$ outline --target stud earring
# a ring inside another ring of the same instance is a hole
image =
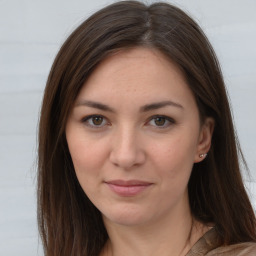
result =
[[[199,157],[202,158],[207,156],[207,153],[203,154],[200,154]]]

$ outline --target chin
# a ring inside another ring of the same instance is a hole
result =
[[[123,207],[122,209],[116,210],[112,209],[112,211],[105,214],[103,212],[103,218],[104,222],[113,223],[120,225],[127,226],[137,226],[142,225],[146,222],[147,222],[149,218],[148,214],[144,213],[138,209],[134,209],[137,207]]]

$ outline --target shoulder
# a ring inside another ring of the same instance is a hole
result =
[[[214,249],[210,251],[205,255],[210,256],[255,256],[256,254],[256,243],[248,242],[244,243],[242,243],[226,246],[222,246]]]
[[[218,236],[216,231],[214,227],[212,229],[205,233],[191,249],[187,255],[185,256],[256,256],[256,243],[252,242],[247,242],[230,245],[225,246],[219,245],[218,240]]]

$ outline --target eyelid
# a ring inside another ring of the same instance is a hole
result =
[[[94,129],[98,129],[102,128],[107,125],[109,124],[108,119],[104,116],[100,114],[91,114],[93,115],[89,115],[82,118],[81,122],[87,126]],[[87,122],[92,118],[95,118],[93,117],[98,117],[103,118],[106,122],[106,124],[100,125],[92,125]]]
[[[174,124],[177,122],[172,118],[171,117],[164,115],[162,115],[158,114],[160,115],[155,115],[150,117],[146,123],[147,124],[149,124],[149,122],[155,119],[160,117],[161,118],[167,119],[165,120],[169,122],[169,124],[167,125],[161,126],[153,125],[155,128],[160,129],[169,128],[169,126]]]
[[[86,116],[81,119],[81,122],[85,125],[91,128],[96,129],[104,128],[105,126],[110,125],[110,123],[106,117],[100,114],[92,114],[87,116]],[[159,115],[154,115],[147,119],[149,120],[146,121],[146,125],[152,126],[157,129],[163,129],[167,128],[176,123],[176,121],[172,118],[169,116],[163,115],[157,114]],[[157,118],[164,118],[169,123],[162,125],[164,126],[159,125],[161,126],[155,125],[151,125],[150,122]],[[88,121],[94,117],[98,117],[102,118],[104,123],[99,125],[94,125],[89,123]]]

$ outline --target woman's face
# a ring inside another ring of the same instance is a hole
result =
[[[206,119],[205,123],[200,125],[199,112],[194,98],[180,70],[156,50],[140,48],[121,51],[105,59],[96,69],[85,83],[76,100],[66,126],[66,136],[69,149],[77,177],[85,193],[102,214],[105,221],[128,225],[138,225],[147,224],[164,218],[183,217],[189,210],[187,187],[193,164],[202,160],[198,154],[206,153],[210,146],[211,135],[213,123],[211,119]]]

